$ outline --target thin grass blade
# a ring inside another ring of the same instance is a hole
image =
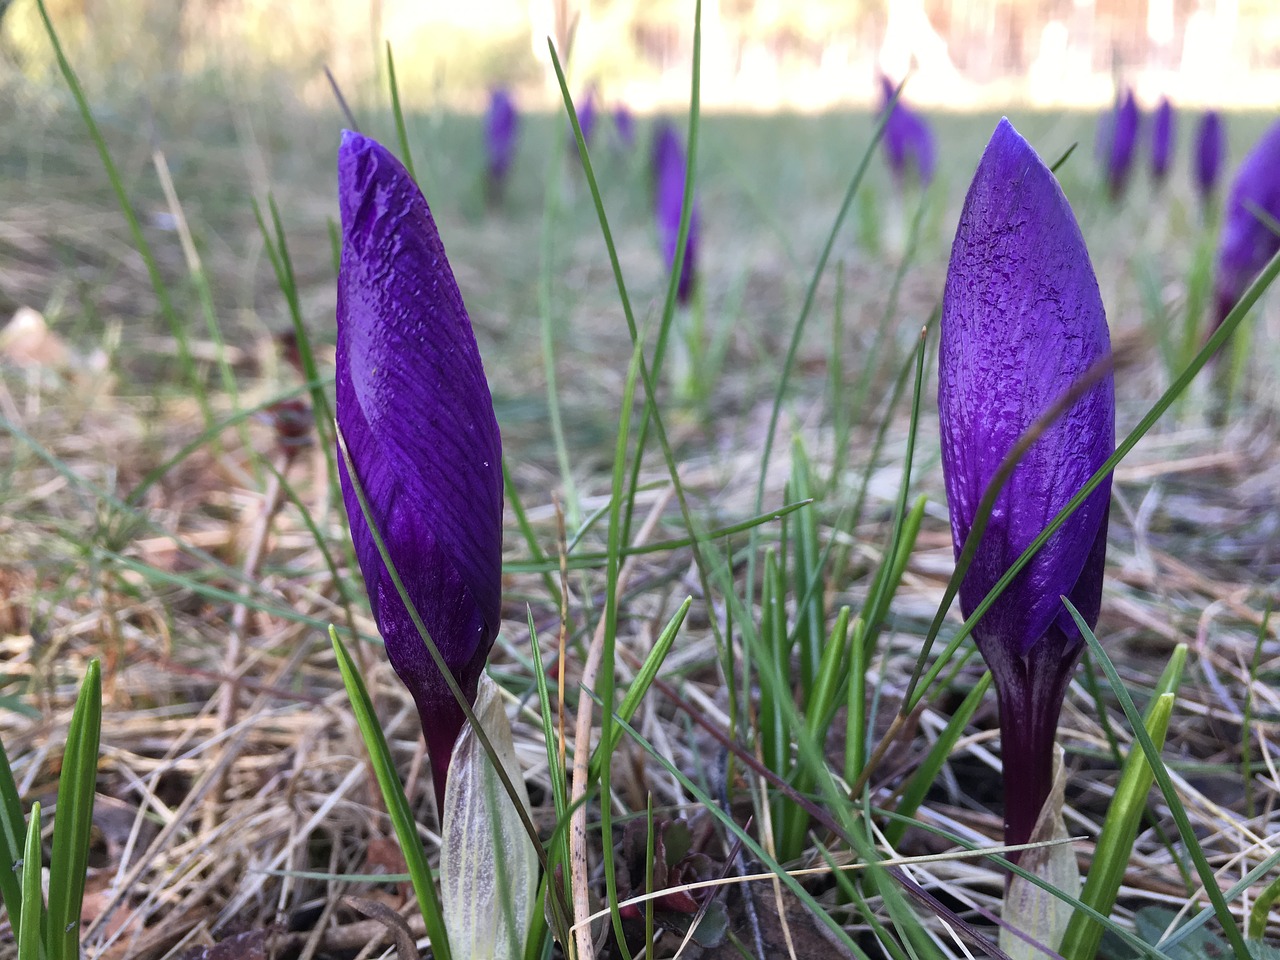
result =
[[[20,799],[6,752],[0,742],[0,901],[8,911],[11,926],[16,929],[20,928],[23,898],[22,888],[16,872],[12,867],[21,857],[28,828],[24,822]]]
[[[352,659],[336,630],[331,625],[329,634],[339,669],[358,725],[367,748],[376,777],[412,881],[413,888],[423,915],[433,952],[441,960],[450,960],[451,956],[440,903],[434,882],[408,801],[396,770],[393,758],[358,667]]]
[[[10,910],[9,922],[17,936],[18,960],[39,960],[43,945],[41,937],[44,919],[44,906],[42,894],[41,804],[37,801],[32,804],[31,814],[23,846],[22,864],[21,899],[20,911],[18,899],[14,899]]]

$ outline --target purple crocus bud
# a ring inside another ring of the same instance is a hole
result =
[[[584,143],[590,146],[596,120],[595,85],[587,89],[581,99],[575,103],[575,108]],[[569,136],[573,142],[572,128]],[[573,145],[576,152],[576,140]]]
[[[491,92],[485,123],[485,137],[488,159],[488,178],[492,191],[500,191],[505,181],[515,154],[519,124],[519,116],[510,92],[504,89],[496,89]]]
[[[942,462],[956,556],[960,554],[988,485],[1020,438],[1110,352],[1108,328],[1098,286],[1079,227],[1054,175],[1006,119],[999,123],[981,159],[965,201],[952,250],[942,303],[939,387]],[[994,677],[1001,721],[1006,843],[1027,841],[1050,790],[1055,730],[1069,678],[1085,643],[1060,599],[1066,595],[1093,627],[1099,614],[1110,494],[1110,479],[1097,487],[1012,582],[974,628],[975,641]],[[994,510],[958,593],[967,618],[1021,553],[1114,451],[1114,385],[1109,373],[1090,386],[1034,441],[996,497]]]
[[[1245,158],[1235,176],[1225,209],[1215,268],[1215,327],[1220,324],[1261,270],[1280,248],[1280,233],[1276,232],[1275,221],[1280,221],[1280,121],[1275,121]]]
[[[1214,110],[1209,110],[1201,117],[1196,136],[1196,150],[1193,169],[1195,184],[1203,205],[1207,205],[1212,202],[1224,163],[1226,151],[1224,124],[1220,114]]]
[[[671,152],[682,153],[678,132],[670,121],[661,118],[654,126],[650,152],[650,185],[655,211],[658,203],[658,188],[661,181],[662,173],[667,168],[667,155]]]
[[[500,436],[486,379],[468,316],[426,200],[402,164],[378,142],[345,130],[338,154],[339,199],[343,236],[337,298],[336,417],[375,522],[408,595],[457,682],[473,702],[488,652],[499,629],[503,492]],[[401,600],[366,523],[351,479],[340,456],[340,478],[353,541],[374,615],[394,669],[414,697],[427,740],[437,800],[442,802],[451,750],[465,718]]]
[[[1162,97],[1155,112],[1152,127],[1151,155],[1152,161],[1152,175],[1157,183],[1163,183],[1171,166],[1175,142],[1175,116],[1171,101],[1166,97]]]
[[[932,132],[925,120],[904,104],[900,98],[895,105],[892,100],[897,89],[885,75],[880,76],[882,103],[881,111],[892,109],[884,129],[883,140],[887,160],[895,181],[901,186],[911,169],[918,178],[922,186],[929,186],[933,177],[936,161],[936,149]]]
[[[629,150],[635,145],[635,121],[632,113],[624,104],[618,104],[613,111],[613,120],[618,139],[622,147]]]
[[[1127,184],[1135,156],[1140,124],[1140,116],[1133,91],[1129,88],[1117,103],[1110,131],[1107,170],[1109,191],[1113,202],[1121,197]]]
[[[656,165],[655,216],[663,257],[669,269],[674,269],[682,210],[686,186],[686,154],[675,130],[664,122],[655,137],[654,160]],[[692,206],[688,234],[677,287],[677,299],[682,304],[689,303],[696,278],[696,260],[699,241],[699,219],[696,198]]]

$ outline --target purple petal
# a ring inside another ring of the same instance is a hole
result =
[[[1225,131],[1221,116],[1217,111],[1211,110],[1203,115],[1197,131],[1194,170],[1195,184],[1203,202],[1207,202],[1215,192],[1225,157]]]
[[[1108,179],[1110,191],[1113,201],[1121,196],[1127,183],[1135,156],[1140,122],[1140,117],[1133,91],[1128,89],[1117,105],[1111,130],[1108,160]]]
[[[575,107],[582,136],[584,143],[590,146],[596,119],[596,94],[595,87],[593,86],[586,90],[581,99],[575,102]],[[572,151],[576,153],[576,142],[572,133],[572,126],[570,126],[570,138]]]
[[[500,624],[502,490],[500,437],[471,325],[426,201],[404,167],[381,144],[357,134],[345,131],[337,160],[343,240],[338,289],[337,419],[382,537],[411,600],[456,679],[471,698]],[[393,666],[416,700],[431,750],[438,794],[443,790],[443,772],[463,717],[412,622],[379,555],[344,466],[340,476],[353,539],[374,614]]]
[[[1001,121],[982,157],[961,213],[944,292],[941,325],[939,399],[943,470],[951,516],[954,549],[958,558],[988,485],[1021,436],[1111,350],[1105,314],[1084,241],[1069,206],[1053,174],[1006,120]],[[1006,842],[1017,843],[1028,839],[1051,783],[1053,741],[1066,685],[1084,643],[1060,600],[1069,597],[1092,627],[1100,606],[1110,488],[1108,477],[1049,540],[976,625],[975,640],[994,677],[1000,705],[1006,810]],[[961,608],[967,618],[1014,561],[1114,450],[1114,386],[1109,374],[1084,392],[1031,446],[997,496],[994,511],[960,589]]]
[[[880,76],[882,106],[880,111],[891,110],[882,136],[887,161],[895,180],[901,183],[912,169],[922,185],[926,187],[932,182],[936,163],[936,150],[932,131],[924,119],[906,105],[900,97],[895,105],[892,100],[897,88],[885,75]]]
[[[1051,789],[1053,749],[1062,703],[1078,658],[1083,649],[1078,632],[1065,605],[1061,605],[1057,619],[1023,657],[988,657],[999,701],[1002,764],[1004,771],[1005,839],[1010,845],[1029,841],[1041,808]],[[1088,623],[1096,624],[1099,613],[1106,544],[1107,520],[1105,516],[1076,584],[1067,596]]]
[[[1162,181],[1166,177],[1172,161],[1174,142],[1174,113],[1172,105],[1167,97],[1162,97],[1154,116],[1152,128],[1152,175],[1158,181]]]
[[[957,557],[969,532],[980,501],[999,465],[1025,431],[1111,349],[1098,287],[1079,228],[1054,176],[1005,119],[997,128],[981,160],[965,202],[953,248],[943,300],[939,396],[944,471]],[[959,592],[967,617],[1018,556],[1114,450],[1114,389],[1110,374],[1092,387],[1034,443],[1001,491],[980,546]],[[1110,482],[1098,487],[1013,582],[979,624],[974,636],[987,660],[1025,655],[1046,633],[1061,611],[1060,595],[1074,593],[1106,517]]]
[[[1215,297],[1218,306],[1216,319],[1219,324],[1257,275],[1280,247],[1280,235],[1255,211],[1260,211],[1275,221],[1280,221],[1280,121],[1276,121],[1263,135],[1241,164],[1232,186],[1225,209],[1215,271]]]
[[[907,116],[908,122],[906,132],[907,147],[909,160],[913,163],[921,185],[927,187],[932,181],[935,172],[936,150],[932,130],[922,116],[914,112],[909,112]]]
[[[686,156],[677,134],[665,124],[657,134],[654,147],[654,160],[657,165],[655,196],[655,216],[662,253],[668,269],[673,269],[678,245],[679,231],[686,186]],[[696,261],[700,229],[696,197],[691,208],[689,230],[677,287],[677,298],[683,305],[689,302],[695,281]]]
[[[505,179],[515,154],[519,122],[518,112],[510,93],[502,88],[491,92],[485,125],[485,137],[488,156],[488,171],[491,181],[499,182]]]

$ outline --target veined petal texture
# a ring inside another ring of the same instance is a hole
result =
[[[1000,121],[984,153],[965,201],[952,251],[942,307],[939,392],[942,457],[955,549],[958,557],[985,492],[1004,459],[1027,430],[1111,351],[1105,314],[1084,241],[1068,203],[1051,171],[1007,120]],[[1010,566],[1114,450],[1114,385],[1109,373],[1078,397],[1030,448],[1000,492],[976,555],[960,588],[961,606],[967,617]],[[975,639],[991,667],[1023,656],[1056,625],[1063,661],[1072,661],[1081,641],[1061,602],[1067,594],[1096,622],[1101,588],[1101,559],[1110,494],[1109,480],[1099,486],[1022,571],[975,628]]]
[[[337,307],[337,419],[376,523],[407,592],[451,671],[471,698],[500,622],[502,489],[500,436],[473,332],[428,205],[404,167],[381,144],[355,133],[344,132],[338,160],[339,192],[343,237]],[[412,622],[379,555],[344,466],[341,479],[356,552],[392,665],[415,697],[432,750],[433,766],[445,767],[463,717]]]

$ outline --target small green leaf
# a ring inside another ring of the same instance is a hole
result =
[[[90,662],[76,702],[68,732],[58,789],[49,877],[49,899],[46,930],[46,947],[51,960],[76,960],[79,955],[80,916],[86,876],[95,793],[101,722],[101,681],[99,660]]]
[[[8,909],[11,925],[15,928],[20,928],[22,895],[17,875],[11,866],[19,859],[19,853],[23,848],[25,830],[20,799],[3,744],[0,744],[0,901]]]
[[[692,604],[692,597],[687,597],[664,628],[631,684],[617,711],[618,716],[629,723],[650,688],[674,642]],[[623,733],[622,728],[613,728],[607,745],[597,745],[591,764],[589,781],[597,776],[602,756],[612,756],[620,741]]]
[[[967,695],[931,748],[927,755],[902,791],[896,813],[905,818],[913,818],[941,769],[981,702],[992,681],[992,675],[988,670]],[[885,827],[886,840],[892,846],[897,846],[908,826],[907,820],[895,820]]]
[[[17,910],[10,909],[11,924],[17,932],[18,960],[39,960],[41,948],[41,929],[44,909],[41,886],[42,876],[41,821],[41,806],[38,801],[33,803],[24,845],[21,893],[21,920]]]

